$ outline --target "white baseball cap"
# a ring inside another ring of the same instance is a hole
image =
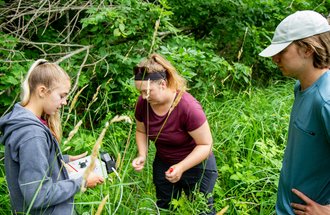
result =
[[[290,15],[283,20],[277,27],[274,34],[271,44],[258,55],[265,57],[270,57],[276,55],[292,43],[293,41],[298,40],[329,31],[330,31],[330,26],[326,18],[320,14],[314,11],[308,10],[298,11]]]

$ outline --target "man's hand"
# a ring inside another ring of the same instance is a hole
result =
[[[296,194],[299,198],[303,200],[306,204],[304,206],[303,204],[291,203],[291,205],[295,214],[300,215],[330,215],[330,205],[321,205],[312,200],[305,195],[301,192],[295,189],[292,189],[292,192]]]

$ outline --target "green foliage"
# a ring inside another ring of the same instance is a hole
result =
[[[16,101],[19,94],[19,90],[18,86],[20,85],[22,78],[26,71],[26,67],[22,66],[20,61],[24,61],[24,55],[21,51],[17,51],[16,48],[18,41],[17,39],[7,34],[0,33],[0,49],[0,58],[2,59],[0,62],[0,97],[1,99],[0,110],[5,110],[5,108],[9,107],[12,103]]]
[[[66,153],[77,154],[91,150],[106,122],[111,120],[117,114],[129,116],[133,121],[135,104],[138,94],[134,87],[132,68],[151,52],[157,52],[165,56],[188,81],[189,90],[203,105],[214,135],[214,152],[217,158],[220,176],[216,184],[214,196],[216,200],[215,208],[219,211],[229,204],[229,214],[273,214],[278,177],[284,145],[291,101],[291,82],[284,84],[275,80],[283,80],[275,65],[268,59],[259,57],[258,53],[270,43],[275,28],[283,18],[297,10],[312,9],[327,15],[330,1],[280,0],[240,0],[236,1],[228,0],[170,0],[148,1],[140,0],[94,1],[56,1],[50,5],[38,0],[26,2],[0,1],[0,10],[3,15],[0,20],[0,115],[4,114],[19,98],[20,84],[32,62],[40,57],[53,61],[60,60],[60,64],[72,78],[72,86],[77,87],[70,95],[68,107],[64,108],[63,118],[64,140],[80,119],[83,123],[76,134],[63,148]],[[98,204],[105,195],[110,194],[105,210],[110,215],[119,204],[118,214],[155,214],[159,212],[156,206],[151,168],[155,148],[151,144],[147,167],[140,174],[132,170],[131,163],[136,153],[134,134],[134,124],[116,123],[110,126],[104,139],[102,149],[111,153],[120,162],[118,168],[120,179],[112,174],[106,184],[82,194],[76,196],[78,212],[94,213]],[[173,202],[177,214],[189,213],[193,214],[205,206],[202,197],[198,195],[193,203],[185,196],[179,200]],[[10,209],[5,182],[0,185],[1,198],[0,213],[9,214]],[[3,162],[0,162],[0,183],[4,180]],[[121,187],[124,193],[121,200]],[[160,24],[155,28],[158,19]],[[72,101],[76,95],[78,100]]]
[[[224,207],[229,206],[228,214],[274,214],[278,177],[285,145],[290,108],[293,100],[292,89],[294,82],[277,82],[268,88],[258,88],[252,87],[238,94],[234,91],[226,93],[222,99],[204,99],[201,103],[205,110],[214,137],[214,151],[217,161],[219,176],[214,191],[215,207],[218,212]],[[159,209],[155,206],[155,194],[151,171],[155,145],[151,145],[146,168],[141,173],[137,173],[132,169],[131,164],[136,152],[135,142],[130,135],[133,128],[128,129],[127,123],[115,123],[110,126],[104,139],[102,148],[114,155],[121,161],[120,175],[123,182],[119,183],[114,175],[103,187],[76,197],[77,206],[80,212],[91,212],[96,210],[96,206],[101,199],[100,192],[103,197],[109,192],[113,199],[117,195],[122,184],[124,192],[123,197],[125,204],[120,207],[119,213],[156,214]],[[195,193],[193,201],[184,195],[180,199],[172,201],[173,210],[168,212],[174,214],[197,214],[207,207],[205,197],[199,193]],[[76,154],[91,149],[92,145],[85,144],[85,149],[80,150],[82,142],[94,142],[101,130],[95,134],[80,129],[78,134],[72,139],[69,145],[72,145],[71,154]],[[117,201],[110,200],[107,207],[109,211],[113,211]],[[93,202],[94,209],[89,204],[85,202]],[[110,120],[111,116],[106,119]]]
[[[5,176],[4,165],[3,161],[4,159],[4,145],[0,144],[0,195],[0,214],[9,214],[11,209],[10,204],[10,200],[8,194],[7,184]]]
[[[207,1],[201,0],[188,0],[184,1],[176,0],[169,0],[169,4],[172,8],[173,13],[176,18],[171,18],[178,21],[177,26],[181,27],[185,27],[189,26],[196,40],[206,41],[211,41],[214,45],[213,50],[228,61],[240,62],[249,68],[254,68],[254,78],[261,80],[267,80],[274,75],[269,71],[273,71],[275,67],[269,64],[267,60],[258,57],[258,53],[269,44],[276,27],[283,18],[292,13],[299,10],[313,9],[326,15],[328,15],[329,2],[320,0],[316,1],[292,1],[284,0],[280,1],[268,0],[256,0],[258,1],[244,0],[235,1],[229,0],[211,0]]]
[[[202,193],[198,192],[193,192],[193,196],[187,197],[183,192],[183,194],[180,199],[177,200],[175,199],[171,201],[171,205],[173,206],[173,211],[177,214],[183,215],[200,214],[207,212],[211,212],[210,211],[207,204],[207,199]]]
[[[221,94],[221,91],[228,89],[238,89],[251,85],[251,77],[252,69],[240,63],[232,63],[232,64],[222,57],[220,57],[214,52],[209,50],[215,46],[211,43],[207,42],[197,42],[191,37],[183,37],[181,36],[167,42],[167,46],[159,46],[159,52],[166,56],[174,64],[177,69],[188,81],[189,89],[190,87],[192,93],[196,92],[196,94],[210,92],[214,98]]]
[[[52,60],[57,60],[59,55],[67,54],[84,46],[89,46],[88,52],[79,52],[64,60],[61,64],[70,74],[73,78],[77,78],[78,90],[89,84],[82,94],[76,108],[81,111],[87,107],[95,93],[95,89],[101,85],[102,89],[93,105],[99,107],[96,113],[90,116],[90,124],[94,124],[104,118],[109,110],[119,114],[123,109],[132,109],[132,102],[136,96],[131,87],[132,69],[140,60],[154,50],[164,55],[177,67],[178,71],[186,77],[193,92],[206,92],[218,96],[223,96],[225,89],[243,89],[251,85],[266,83],[275,76],[280,74],[270,60],[258,57],[258,53],[268,45],[277,24],[287,15],[299,9],[315,9],[326,14],[327,2],[321,1],[308,2],[302,1],[269,1],[261,0],[255,1],[243,0],[239,1],[223,0],[219,1],[215,0],[208,1],[190,0],[184,2],[175,0],[149,2],[137,0],[124,1],[116,1],[94,2],[78,14],[66,13],[58,17],[41,15],[36,19],[26,15],[26,19],[38,24],[39,28],[27,28],[25,36],[32,39],[32,44],[21,43],[16,35],[9,31],[1,33],[0,44],[6,49],[1,49],[0,54],[7,57],[0,69],[0,96],[3,103],[0,110],[4,111],[14,101],[18,101],[19,85],[28,67],[27,63],[42,57]],[[160,21],[157,36],[153,38],[156,20]],[[80,76],[76,77],[78,70],[82,70]],[[61,45],[65,42],[71,42],[67,46]],[[54,19],[47,23],[43,20]],[[30,4],[37,5],[37,1]],[[71,32],[67,36],[64,32]],[[68,18],[71,22],[66,24]]]
[[[239,93],[229,91],[223,99],[201,100],[213,133],[214,145],[214,151],[217,161],[219,176],[214,190],[215,206],[217,212],[229,204],[228,214],[274,214],[273,210],[275,202],[279,169],[280,169],[289,118],[289,110],[292,103],[292,82],[275,84],[269,88],[263,89],[252,87],[247,91]],[[109,152],[119,161],[117,170],[120,180],[114,173],[110,174],[106,183],[92,190],[76,195],[75,200],[76,207],[78,212],[91,214],[95,212],[102,198],[109,194],[110,197],[105,206],[105,214],[112,214],[118,206],[117,214],[158,214],[159,210],[156,206],[155,191],[152,181],[152,162],[155,152],[154,144],[150,146],[147,165],[143,171],[138,173],[133,170],[131,163],[136,154],[136,148],[134,138],[131,131],[135,131],[133,126],[123,122],[111,124],[103,140],[102,149]],[[80,128],[75,136],[67,144],[62,146],[63,149],[72,146],[63,152],[71,154],[77,154],[91,150],[103,127],[92,130]],[[205,197],[196,193],[193,201],[185,196],[178,200],[172,200],[174,210],[168,212],[174,214],[197,214],[206,207]],[[9,202],[7,197],[1,208],[5,213],[9,212]],[[0,189],[3,197],[7,196],[6,184],[2,184],[4,189]],[[109,114],[101,124],[112,119],[113,115]],[[128,115],[132,117],[132,109]]]
[[[237,95],[233,94],[229,94],[222,100],[216,103],[205,100],[204,103],[207,108],[207,116],[214,135],[214,150],[219,168],[219,183],[217,183],[215,190],[215,198],[218,199],[217,209],[219,210],[227,205],[230,205],[229,214],[274,214],[278,176],[285,145],[289,114],[293,99],[292,91],[293,83],[290,82],[286,83],[274,83],[274,85],[266,89],[253,88],[246,91],[241,92]]]

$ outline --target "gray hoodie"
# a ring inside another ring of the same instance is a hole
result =
[[[28,210],[30,214],[36,214],[69,215],[74,213],[73,207],[74,196],[79,190],[82,182],[81,178],[74,180],[69,179],[67,171],[61,166],[61,160],[68,162],[68,156],[63,156],[60,150],[58,143],[47,126],[44,125],[34,114],[17,103],[14,107],[12,111],[0,119],[0,142],[5,145],[5,164],[6,178],[10,194],[12,209],[13,213],[25,214]]]

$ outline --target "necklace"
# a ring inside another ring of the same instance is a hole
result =
[[[154,141],[155,142],[156,142],[159,136],[167,121],[171,113],[178,104],[180,101],[182,97],[183,93],[183,91],[180,91],[176,96],[170,107],[170,108],[166,117],[163,124],[162,125]]]

